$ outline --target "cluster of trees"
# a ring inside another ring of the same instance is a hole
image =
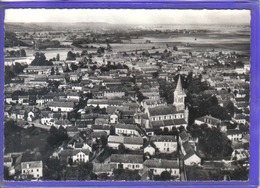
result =
[[[67,54],[67,56],[66,60],[76,60],[76,57],[80,57],[80,54],[79,53],[75,53],[71,51],[70,50]]]
[[[213,127],[209,128],[207,124],[203,124],[199,126],[199,125],[194,124],[187,127],[188,132],[194,137],[199,139],[199,143],[204,153],[208,159],[216,158],[217,159],[223,159],[223,157],[227,157],[231,156],[232,152],[233,152],[232,145],[231,141],[217,128]]]
[[[37,46],[40,50],[50,48],[57,48],[61,47],[60,42],[56,40],[52,40],[46,39],[48,40],[39,41],[37,44]]]
[[[134,170],[122,169],[116,169],[113,171],[114,177],[113,179],[116,180],[123,180],[130,181],[137,180],[141,180],[141,176],[139,175],[138,170]]]
[[[47,139],[47,141],[48,145],[52,148],[59,146],[64,142],[62,141],[65,141],[69,139],[69,137],[68,137],[66,129],[61,126],[60,126],[58,130],[56,127],[52,126],[49,131],[49,135]]]
[[[8,84],[10,83],[11,79],[15,78],[15,76],[23,72],[24,68],[28,67],[28,65],[23,65],[19,63],[16,62],[15,65],[11,66],[5,66],[5,83]]]
[[[35,58],[31,63],[32,66],[49,66],[54,64],[52,62],[47,60],[44,54],[45,53],[37,52],[36,52],[34,56],[35,56]]]
[[[162,130],[163,129],[155,129],[154,132],[156,135],[171,135],[178,136],[179,132],[182,132],[185,128],[182,126],[178,127],[180,128],[173,127],[170,129],[166,127]]]
[[[167,50],[166,48],[162,54],[161,53],[161,58],[164,59],[166,59],[172,56],[172,52]]]
[[[26,51],[23,49],[19,49],[21,50],[9,50],[11,51],[7,50],[6,53],[7,55],[5,56],[10,57],[26,57]]]
[[[100,69],[102,72],[108,72],[109,70],[124,69],[129,69],[129,67],[127,65],[123,64],[123,65],[120,63],[111,63],[109,60],[106,65],[101,66]]]
[[[29,46],[28,44],[18,39],[15,33],[6,31],[5,34],[5,39],[4,43],[5,47],[21,46]]]

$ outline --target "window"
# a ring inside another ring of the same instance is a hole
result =
[[[39,169],[37,169],[37,172],[39,172]]]
[[[136,165],[136,168],[139,168],[139,165]]]
[[[33,169],[31,169],[31,172],[33,172]]]
[[[37,177],[39,177],[39,174],[37,174]]]

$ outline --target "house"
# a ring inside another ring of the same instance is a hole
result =
[[[155,136],[151,136],[150,140],[161,153],[171,153],[175,151],[177,151],[177,141],[175,136],[163,135],[153,135]]]
[[[67,133],[69,137],[73,137],[75,135],[79,132],[78,128],[75,126],[68,126],[67,128],[66,126]]]
[[[67,93],[67,100],[73,102],[79,102],[80,98],[79,94],[75,92],[71,92]]]
[[[103,96],[105,96],[103,97],[109,99],[116,98],[120,98],[124,96],[125,96],[125,92],[124,89],[120,88],[107,88],[107,89],[102,92],[104,92]]]
[[[140,130],[136,125],[130,124],[118,124],[116,125],[115,126],[115,134],[121,135],[134,136],[140,136]]]
[[[195,119],[195,124],[199,125],[204,124],[206,124],[210,127],[217,127],[221,122],[221,120],[213,117],[211,116],[205,116]]]
[[[113,99],[115,100],[103,99],[89,99],[87,103],[87,106],[92,106],[96,107],[99,106],[101,108],[107,108],[109,106],[122,106],[123,104],[123,100],[119,100]]]
[[[54,101],[50,102],[49,101],[47,105],[52,111],[56,112],[60,112],[58,111],[64,112],[68,112],[72,111],[74,107],[74,103],[72,102],[55,101]]]
[[[67,119],[60,119],[56,121],[55,120],[55,125],[53,125],[57,128],[59,128],[61,126],[65,128],[69,126],[72,126],[72,123]]]
[[[167,171],[173,176],[177,178],[181,177],[180,176],[179,162],[178,160],[174,160],[158,159],[148,159],[143,163],[144,167],[144,170],[148,169],[148,170],[152,172],[153,175],[162,175],[160,174],[164,171]]]
[[[138,170],[142,170],[143,168],[143,155],[133,154],[112,154],[110,160],[111,169],[112,168],[117,169],[121,169]]]
[[[236,123],[245,125],[246,123],[246,119],[245,115],[244,115],[241,113],[235,113],[233,118],[231,119]]]
[[[123,144],[126,149],[133,150],[140,150],[143,146],[143,138],[139,137],[130,137],[120,136],[116,136],[110,135],[108,138],[108,140],[107,145],[112,148],[115,149],[119,149],[119,145],[122,144]]]
[[[25,162],[21,162],[21,175],[30,175],[34,178],[40,179],[39,178],[43,177],[43,162],[41,161],[23,161]]]
[[[235,129],[228,129],[226,132],[226,134],[229,140],[231,140],[233,142],[237,141],[241,141],[243,137],[242,132],[241,130]]]
[[[184,130],[185,131],[182,131],[179,135],[179,144],[181,145],[186,142],[189,141],[190,141],[191,136]]]
[[[151,156],[155,155],[155,151],[156,151],[155,147],[156,147],[154,144],[150,143],[145,147],[144,148],[144,154],[147,155]]]
[[[106,175],[111,176],[113,172],[113,170],[111,168],[109,163],[98,163],[94,162],[93,165],[93,172],[97,175],[104,174],[108,174]]]
[[[65,149],[67,150],[63,150],[59,153],[59,157],[62,163],[66,163],[66,164],[70,162],[71,159],[71,162],[76,163],[84,162],[85,163],[89,161],[89,159],[90,151],[88,150],[83,150],[85,149],[80,150],[70,149]]]
[[[182,153],[184,162],[184,164],[189,166],[192,165],[196,165],[201,163],[201,159],[197,153],[194,149],[189,142],[185,141],[187,142],[182,143],[181,148]]]
[[[110,123],[114,124],[118,123],[118,115],[115,113],[114,113],[110,115]]]
[[[79,163],[82,162],[88,162],[89,160],[89,154],[90,154],[89,150],[82,149],[84,150],[73,150],[72,154],[72,158],[73,162]]]
[[[104,132],[104,130],[107,134],[108,136],[110,133],[111,128],[110,125],[106,124],[103,125],[93,125],[92,128],[93,132]]]

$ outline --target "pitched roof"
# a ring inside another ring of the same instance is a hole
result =
[[[42,168],[43,166],[43,165],[42,161],[32,161],[28,162],[21,162],[21,167],[22,169],[27,168],[27,165],[29,165],[29,168]]]
[[[186,153],[186,155],[184,155],[184,160],[185,160],[194,155],[194,154],[198,156],[199,157],[191,146],[189,142],[184,142],[183,145],[183,147]]]
[[[203,122],[208,123],[215,125],[216,125],[222,121],[218,119],[211,116],[205,116],[195,119]]]
[[[159,159],[149,159],[145,161],[144,164],[146,167],[151,168],[172,168],[179,169],[179,164],[177,160],[173,160]]]
[[[74,107],[74,103],[72,102],[68,102],[54,101],[50,101],[52,102],[48,102],[47,106],[54,107],[64,107],[73,108]]]
[[[155,135],[151,137],[150,141],[157,142],[176,142],[176,137],[175,136],[167,135]]]
[[[175,107],[172,105],[168,105],[170,106],[160,106],[152,108],[148,108],[148,109],[150,116],[155,116],[164,115],[175,114],[177,112]]]
[[[93,172],[97,172],[96,173],[100,172],[104,173],[105,172],[110,172],[111,170],[110,164],[108,163],[94,163],[93,166]]]
[[[133,154],[112,154],[111,157],[110,162],[129,163],[143,163],[143,155]]]
[[[238,134],[242,134],[242,131],[237,129],[228,129],[226,132],[227,135],[233,135]]]
[[[179,135],[179,138],[183,141],[187,141],[189,138],[189,136],[186,131],[182,131]]]
[[[126,129],[137,130],[137,126],[133,124],[118,124],[114,127],[117,128]]]

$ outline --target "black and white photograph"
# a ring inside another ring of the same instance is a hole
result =
[[[5,69],[4,104],[4,180],[9,181],[155,181],[249,181],[250,139],[250,57],[251,21],[250,10],[236,9],[82,9],[39,9],[35,8],[13,9],[5,9],[4,27],[5,31],[4,42],[4,65]]]

